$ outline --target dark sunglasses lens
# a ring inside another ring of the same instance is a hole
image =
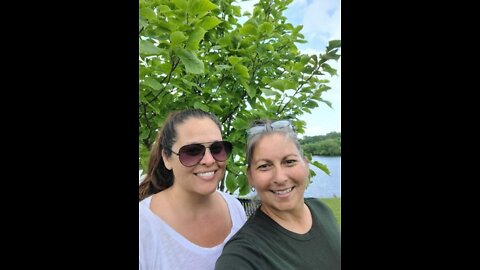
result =
[[[186,145],[180,148],[179,153],[179,158],[181,163],[185,166],[193,166],[199,163],[200,161],[203,157],[205,153],[205,146],[204,146],[200,144],[192,144],[190,145]]]
[[[221,141],[223,142],[217,142],[213,143],[210,147],[210,151],[215,160],[220,161],[225,161],[231,153],[232,147],[231,143],[226,141]]]

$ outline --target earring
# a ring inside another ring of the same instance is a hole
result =
[[[252,192],[255,192],[256,191],[255,186],[252,186],[251,189]]]

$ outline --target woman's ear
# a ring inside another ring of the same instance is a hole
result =
[[[305,162],[307,174],[310,175],[310,169],[309,164],[310,164],[309,160],[305,155],[303,158]]]
[[[161,155],[166,169],[171,170],[172,170],[172,165],[170,161],[170,158],[165,155],[163,150],[161,150]]]
[[[310,163],[309,159],[305,156],[303,156],[303,158],[306,164],[308,165]]]
[[[251,187],[255,186],[253,180],[252,175],[251,177],[251,172],[250,168],[247,168],[246,172],[247,176],[248,183],[250,187]]]

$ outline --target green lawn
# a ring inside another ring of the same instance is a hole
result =
[[[335,216],[340,227],[341,227],[341,199],[340,197],[337,197],[333,198],[320,198],[320,200],[329,206],[332,210]]]

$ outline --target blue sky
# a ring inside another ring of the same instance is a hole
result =
[[[341,39],[340,22],[340,0],[294,0],[288,7],[284,14],[289,22],[295,25],[303,25],[302,33],[307,41],[307,44],[296,44],[299,49],[304,53],[309,54],[318,54],[324,52],[329,40],[337,39]],[[324,135],[332,131],[341,132],[341,86],[340,82],[341,72],[341,57],[338,62],[331,62],[330,65],[337,69],[338,76],[331,77],[327,75],[326,79],[330,80],[329,85],[331,89],[322,94],[322,98],[332,103],[332,109],[325,104],[321,103],[318,108],[314,109],[311,114],[304,114],[299,118],[307,122],[306,131],[304,136]],[[242,9],[242,13],[247,10],[252,11],[254,5],[258,0],[243,1],[237,0]]]

